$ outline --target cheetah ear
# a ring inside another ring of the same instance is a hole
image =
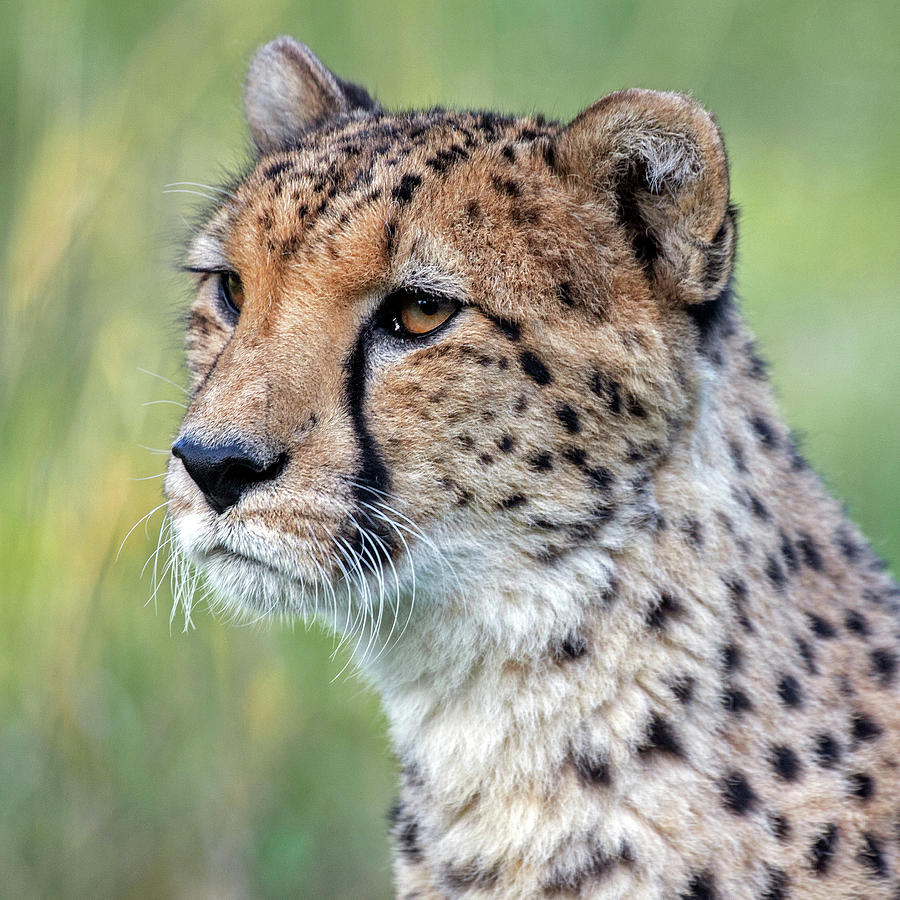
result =
[[[729,203],[728,164],[720,132],[711,115],[691,99],[681,94],[632,89],[605,96],[579,115],[561,134],[557,150],[557,166],[563,176],[573,176],[614,200],[618,221],[627,233],[636,257],[660,289],[684,303],[693,304],[716,300],[725,290],[734,264],[735,214]]]
[[[288,36],[281,36],[258,50],[251,64],[245,86],[244,99],[245,112],[253,141],[260,155],[272,153],[293,145],[306,132],[322,125],[337,116],[359,110],[376,110],[378,105],[363,88],[338,78],[303,44]]]

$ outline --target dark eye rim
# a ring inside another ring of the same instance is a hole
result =
[[[220,302],[225,311],[233,320],[237,320],[240,315],[240,309],[235,302],[230,288],[228,283],[230,278],[236,278],[240,283],[240,277],[236,272],[229,270],[223,270],[215,273],[218,283],[218,292]]]
[[[377,328],[397,340],[416,342],[430,339],[449,325],[457,316],[464,305],[458,298],[439,293],[411,288],[401,288],[388,294],[384,299],[376,315],[375,322]],[[412,332],[405,328],[400,318],[401,307],[411,300],[428,301],[452,305],[454,308],[450,315],[434,328],[426,332],[418,333]]]

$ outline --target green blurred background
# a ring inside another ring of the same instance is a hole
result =
[[[889,562],[900,561],[900,368],[898,114],[900,24],[896,0],[864,3],[594,2],[329,2],[160,0],[117,4],[104,0],[37,0],[0,6],[0,459],[0,893],[12,897],[388,897],[390,876],[384,821],[396,777],[376,699],[351,675],[331,683],[345,659],[331,659],[331,638],[302,628],[237,629],[199,611],[194,632],[168,627],[169,593],[162,591],[156,612],[140,568],[155,544],[160,514],[132,535],[116,563],[115,552],[132,523],[161,500],[161,478],[165,457],[139,447],[167,448],[180,412],[178,391],[138,371],[139,366],[182,382],[178,313],[187,301],[187,285],[171,266],[194,210],[191,195],[162,193],[169,181],[209,182],[243,162],[246,139],[240,111],[241,80],[254,46],[282,32],[294,33],[342,75],[367,84],[388,106],[469,105],[570,117],[604,92],[631,85],[689,90],[716,113],[729,142],[735,197],[743,209],[738,281],[747,314],[765,346],[788,420],[807,435],[807,453]]]

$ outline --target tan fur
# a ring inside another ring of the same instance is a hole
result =
[[[223,603],[251,612],[321,615],[356,642],[356,657],[383,695],[404,776],[394,820],[397,892],[401,897],[893,898],[900,889],[898,757],[898,590],[803,460],[776,410],[760,361],[727,291],[736,240],[724,148],[709,114],[681,95],[628,90],[602,99],[568,126],[466,113],[384,114],[363,92],[338,80],[305,48],[283,37],[260,52],[247,85],[248,118],[261,155],[188,252],[190,267],[239,273],[246,297],[236,327],[223,313],[215,275],[200,274],[187,337],[194,396],[181,433],[210,446],[234,441],[288,459],[276,478],[255,484],[218,515],[176,459],[166,485],[179,545],[202,570]],[[371,324],[386,295],[406,286],[461,300],[462,310],[436,335],[403,345]],[[358,487],[376,456],[386,480]]]

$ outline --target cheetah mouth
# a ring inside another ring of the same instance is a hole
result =
[[[245,565],[252,570],[258,568],[272,576],[283,578],[303,584],[305,579],[284,571],[280,568],[256,557],[226,547],[221,545],[206,552],[198,562],[200,566],[207,568],[221,562]]]
[[[309,600],[324,590],[325,579],[314,578],[292,566],[286,566],[274,561],[219,544],[191,555],[191,563],[203,576],[208,586],[213,609],[226,611],[242,618],[249,614],[263,616],[286,614],[307,618],[314,613]]]
[[[371,615],[362,611],[387,605],[393,610],[403,605],[408,587],[405,568],[399,559],[379,566],[369,544],[364,544],[361,550],[353,548],[333,522],[324,523],[318,518],[293,523],[299,533],[308,525],[309,537],[267,529],[263,532],[236,520],[227,522],[176,512],[173,516],[178,551],[187,566],[179,577],[189,586],[176,592],[183,609],[189,616],[194,586],[200,586],[212,611],[241,620],[283,615],[309,620],[320,618],[329,626],[343,631],[349,622]]]

